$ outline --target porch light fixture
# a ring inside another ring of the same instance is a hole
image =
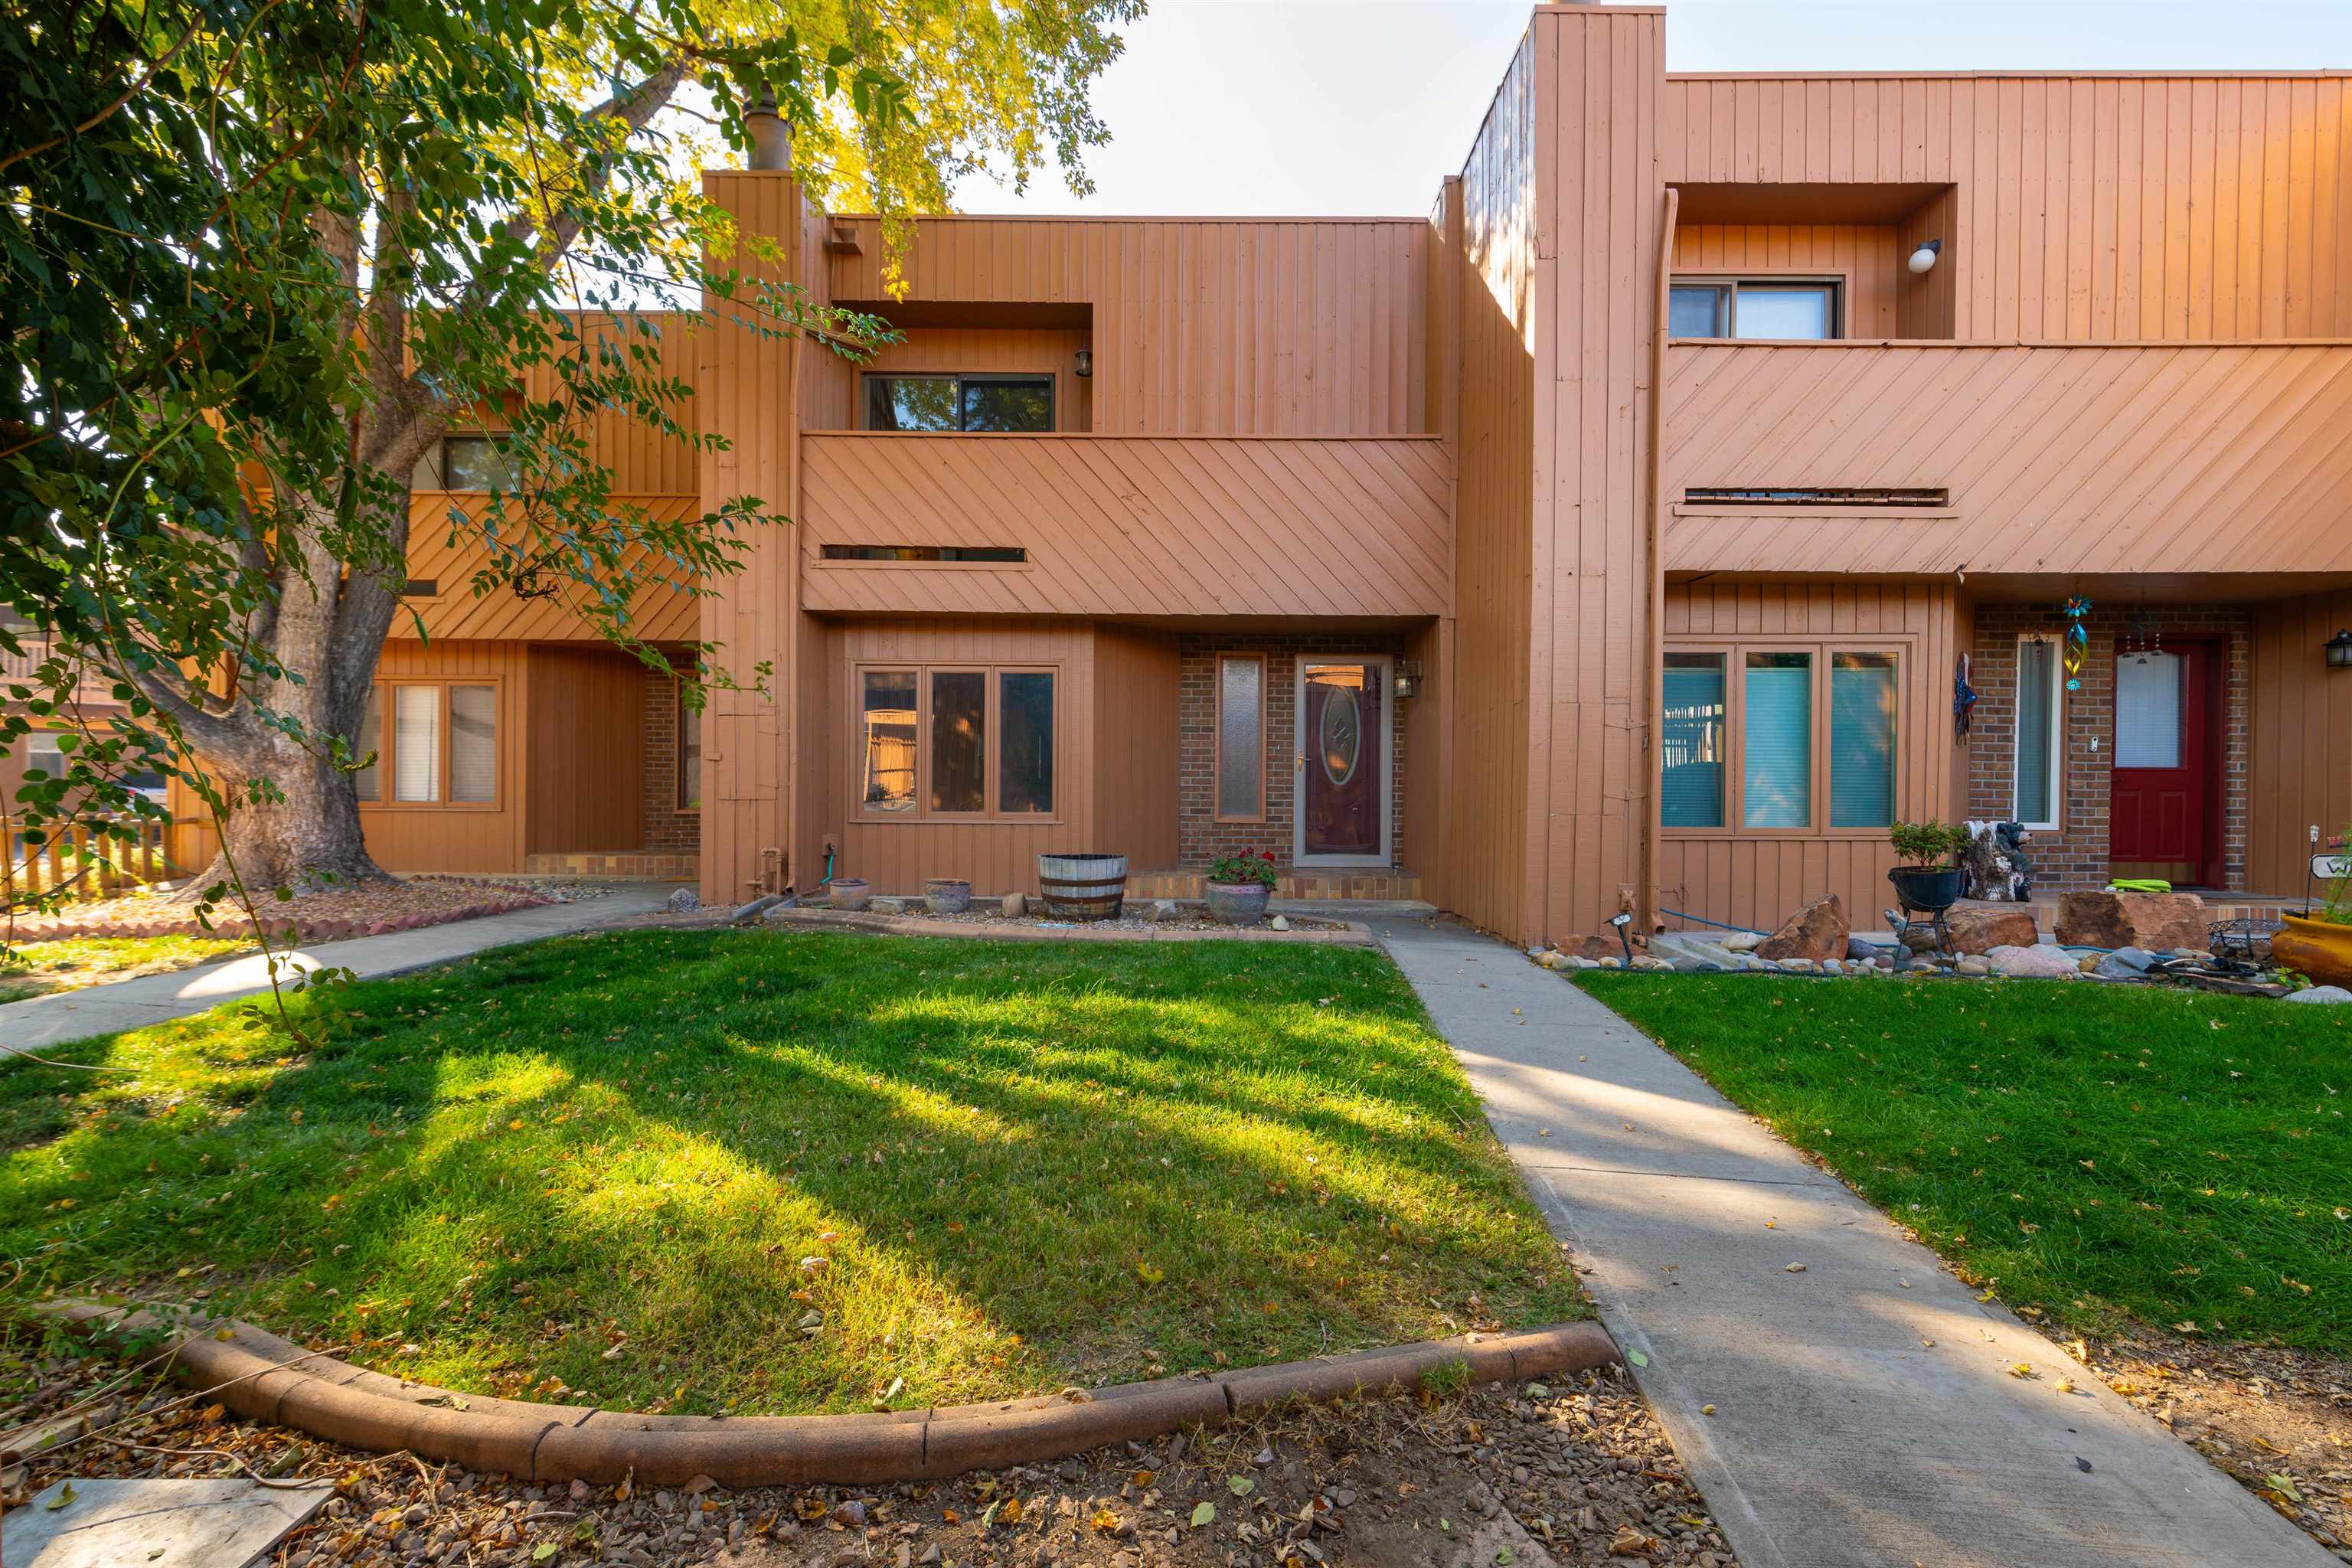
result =
[[[1093,366],[1092,354],[1090,349],[1081,349],[1076,352],[1076,374],[1079,379],[1091,378]]]
[[[1941,239],[1932,239],[1925,242],[1911,253],[1907,262],[1908,270],[1915,274],[1924,274],[1931,270],[1936,264],[1942,247]]]
[[[1422,676],[1422,666],[1420,660],[1400,659],[1396,664],[1392,687],[1394,696],[1400,700],[1409,700],[1418,695]]]
[[[2326,664],[2332,669],[2352,668],[2352,630],[2340,630],[2325,646]]]

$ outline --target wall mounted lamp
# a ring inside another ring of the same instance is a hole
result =
[[[1942,246],[1940,239],[1931,239],[1923,243],[1910,254],[1907,263],[1908,270],[1915,274],[1924,274],[1932,269],[1937,263]]]
[[[1079,349],[1076,354],[1076,375],[1083,379],[1091,377],[1093,366],[1092,354],[1090,349]]]
[[[1423,672],[1421,661],[1412,659],[1400,659],[1396,665],[1393,681],[1393,695],[1400,700],[1412,699],[1419,694]]]
[[[2327,667],[2333,669],[2352,668],[2352,630],[2340,630],[2324,646]]]

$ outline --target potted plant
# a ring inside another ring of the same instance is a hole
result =
[[[1278,876],[1275,858],[1268,850],[1255,854],[1244,853],[1219,858],[1211,863],[1206,884],[1206,904],[1212,920],[1236,925],[1254,925],[1263,918]]]
[[[1903,909],[1932,913],[1945,910],[1960,899],[1964,874],[1956,860],[1969,841],[1966,827],[1930,820],[1917,823],[1896,822],[1889,832],[1889,843],[1906,864],[1890,868],[1887,874]]]
[[[2352,868],[2329,879],[2324,901],[2299,911],[2280,911],[2284,928],[2271,935],[2271,961],[2279,967],[2305,974],[2315,984],[2352,986]],[[2350,828],[2338,844],[2352,837]]]

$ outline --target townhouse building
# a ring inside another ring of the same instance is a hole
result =
[[[1293,894],[1421,898],[1516,941],[1594,931],[1613,913],[1769,925],[1805,898],[1834,890],[1860,916],[1885,905],[1894,820],[1993,816],[2029,823],[2045,888],[2142,874],[2241,895],[2299,890],[2311,840],[2352,822],[2352,136],[2345,73],[1688,75],[1667,71],[1660,9],[1549,5],[1536,9],[1462,167],[1411,217],[923,217],[893,279],[877,220],[819,210],[784,169],[711,170],[707,191],[782,251],[743,267],[891,321],[904,338],[864,363],[739,324],[728,301],[667,323],[664,342],[724,449],[698,455],[615,421],[599,434],[627,490],[686,510],[758,494],[795,520],[756,539],[743,572],[640,608],[657,638],[712,640],[770,685],[687,713],[674,685],[599,644],[559,596],[475,595],[438,521],[486,471],[495,429],[453,432],[418,497],[411,607],[383,658],[363,815],[377,858],[395,869],[690,874],[711,902],[855,874],[890,892],[952,874],[988,892],[1034,889],[1040,851],[1125,853],[1140,893],[1188,893],[1215,854],[1271,850]]]

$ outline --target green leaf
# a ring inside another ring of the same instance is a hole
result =
[[[77,1500],[78,1496],[71,1483],[68,1481],[62,1485],[59,1495],[45,1505],[45,1511],[54,1511],[63,1509]]]
[[[1635,1349],[1627,1352],[1627,1358],[1635,1367],[1646,1367],[1650,1363],[1650,1358],[1642,1351]]]
[[[555,1542],[542,1542],[533,1550],[531,1556],[532,1563],[544,1563],[551,1560],[561,1552],[561,1547]]]
[[[1197,1504],[1192,1513],[1191,1521],[1193,1528],[1198,1529],[1213,1522],[1216,1513],[1214,1505],[1207,1500]]]
[[[1242,1475],[1230,1476],[1227,1482],[1230,1491],[1236,1497],[1245,1497],[1255,1489],[1256,1484],[1254,1478]]]

